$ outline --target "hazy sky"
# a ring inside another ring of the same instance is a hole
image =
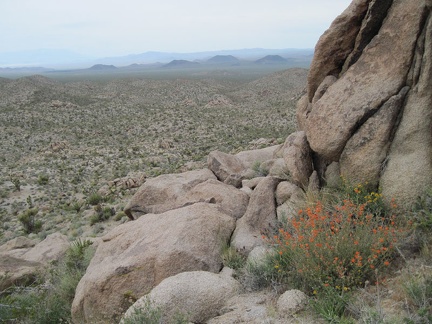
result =
[[[352,0],[163,0],[0,0],[0,52],[7,52],[34,49],[68,49],[82,54],[100,56],[129,54],[150,51],[167,51],[188,52],[214,50],[252,48],[313,48],[319,37],[328,27],[335,17],[347,7]]]

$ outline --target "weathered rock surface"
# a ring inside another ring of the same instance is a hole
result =
[[[223,182],[230,176],[235,175],[239,175],[247,169],[247,168],[242,162],[239,158],[233,155],[218,151],[213,151],[209,153],[207,160],[208,167],[221,182]]]
[[[307,140],[312,150],[313,164],[321,182],[337,183],[334,167],[328,174],[325,167],[336,161],[341,173],[351,181],[368,181],[372,186],[381,187],[386,199],[395,198],[403,203],[410,203],[427,188],[432,185],[432,160],[431,139],[432,111],[431,81],[432,77],[431,58],[431,18],[432,2],[423,0],[354,0],[344,13],[337,18],[318,42],[308,78],[308,93],[298,102],[297,113],[299,128],[305,131]]]
[[[308,299],[307,295],[299,290],[293,289],[287,291],[281,295],[278,299],[277,304],[278,311],[282,314],[286,316],[292,315],[301,310],[306,306]]]
[[[367,182],[374,187],[378,186],[380,174],[384,166],[383,165],[389,150],[391,142],[391,135],[408,91],[409,87],[403,87],[399,94],[392,97],[380,108],[376,114],[369,118],[349,140],[346,145],[340,159],[341,170],[340,171],[342,176],[349,176],[350,181],[363,183]]]
[[[252,166],[256,163],[261,163],[272,159],[275,152],[276,151],[280,148],[280,145],[274,145],[272,146],[260,149],[244,151],[240,152],[235,155],[243,164],[246,168],[252,168]]]
[[[194,271],[192,272],[184,272],[165,279],[148,294],[140,299],[133,305],[129,309],[125,314],[125,318],[130,318],[135,309],[141,309],[145,303],[146,299],[151,301],[154,306],[160,308],[162,312],[162,322],[167,323],[172,322],[176,315],[181,314],[187,317],[189,322],[198,323],[203,323],[209,319],[216,316],[227,300],[235,295],[240,289],[240,285],[233,277],[202,271]]]
[[[290,180],[297,185],[303,188],[307,188],[309,178],[313,171],[313,168],[311,152],[306,136],[305,132],[301,131],[292,134],[287,138],[284,144],[281,149],[282,153],[286,166],[288,172],[290,176]]]
[[[7,252],[12,250],[23,249],[27,249],[35,246],[37,242],[28,238],[23,236],[19,236],[11,240],[0,246],[0,253]]]
[[[149,214],[134,221],[119,226],[105,236],[99,245],[85,275],[81,280],[77,288],[75,297],[72,307],[73,320],[78,323],[96,321],[100,320],[109,322],[119,318],[128,306],[125,302],[125,294],[131,294],[135,296],[142,296],[148,293],[164,279],[182,272],[200,270],[218,273],[222,267],[222,261],[220,253],[221,244],[228,241],[234,228],[235,222],[232,217],[225,214],[214,204],[199,203],[173,210],[160,214]]]
[[[287,201],[292,197],[295,199],[301,199],[303,195],[303,191],[296,185],[288,181],[283,181],[278,184],[278,185],[276,189],[276,201],[278,206],[281,205]]]
[[[240,323],[265,323],[265,320],[268,320],[270,316],[267,305],[273,296],[260,292],[262,293],[246,294],[233,297],[227,301],[225,307],[221,311],[221,315],[212,319],[207,323],[211,324]]]
[[[33,241],[23,237],[19,237],[12,240],[0,247],[0,291],[9,287],[12,285],[27,282],[43,267],[54,261],[61,259],[70,245],[66,236],[59,233],[55,233],[46,237],[44,240],[37,244]]]
[[[186,193],[197,185],[210,179],[215,179],[214,173],[207,169],[191,171],[178,174],[169,174],[163,175],[147,180],[139,189],[128,203],[124,210],[128,217],[132,219],[136,218],[143,214],[152,213],[162,213],[169,210],[180,207],[185,204],[184,197]]]
[[[345,61],[351,52],[354,46],[356,38],[362,24],[363,19],[367,11],[370,0],[354,0],[346,10],[332,22],[330,27],[320,38],[315,48],[315,52],[313,60],[311,64],[308,79],[308,96],[309,102],[312,102],[314,96],[317,89],[323,80],[329,75],[338,76]]]
[[[383,189],[383,193],[386,197],[395,198],[400,201],[411,201],[432,186],[432,90],[432,4],[429,0],[429,14],[417,43],[413,66],[413,72],[409,79],[412,89],[408,94],[403,113],[402,119],[396,133],[388,156],[388,160],[380,183]]]
[[[68,238],[64,235],[60,233],[54,233],[49,235],[42,241],[31,249],[22,255],[22,258],[28,261],[37,262],[47,264],[52,261],[58,260],[63,256],[70,245]]]
[[[29,261],[11,256],[3,253],[0,257],[0,292],[14,285],[25,283],[30,281],[37,271],[42,265],[41,263]]]
[[[332,161],[337,161],[345,145],[354,132],[391,97],[398,94],[400,90],[406,83],[406,77],[410,69],[413,51],[415,47],[420,30],[420,22],[424,14],[424,10],[417,0],[400,1],[394,1],[379,32],[366,47],[356,63],[351,66],[326,92],[313,106],[308,116],[305,129],[310,146],[315,152]],[[346,35],[341,39],[348,39],[352,38]],[[345,52],[345,48],[339,48],[340,52]],[[314,91],[314,87],[310,86],[310,90]]]
[[[185,205],[202,201],[210,202],[218,205],[223,212],[237,219],[243,216],[248,205],[249,199],[249,195],[236,188],[213,179],[210,179],[195,186],[190,191],[186,192],[184,197],[180,197],[179,201],[181,205]]]
[[[260,181],[252,193],[250,199],[245,215],[237,221],[236,227],[231,242],[232,246],[246,254],[247,254],[256,246],[264,244],[262,237],[262,233],[271,229],[276,224],[276,212],[275,191],[276,187],[280,180],[272,177],[267,177]]]

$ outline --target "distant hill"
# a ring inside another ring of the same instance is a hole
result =
[[[118,68],[113,65],[96,64],[89,68],[89,70],[105,71],[106,70],[114,70]]]
[[[277,64],[286,63],[287,61],[288,60],[284,58],[279,55],[268,55],[264,57],[255,61],[255,63],[260,64]]]
[[[167,68],[175,68],[196,67],[200,65],[200,64],[196,62],[192,62],[187,60],[174,60],[169,63],[162,66],[162,67]]]
[[[235,57],[231,55],[217,55],[207,60],[207,63],[215,63],[220,64],[225,63],[229,63],[233,64],[238,63],[241,61]]]

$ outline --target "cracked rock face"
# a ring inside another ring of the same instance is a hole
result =
[[[323,181],[327,166],[333,162],[339,162],[342,175],[353,181],[367,181],[376,187],[380,186],[388,199],[395,198],[404,202],[411,201],[432,183],[432,135],[432,81],[431,57],[432,45],[431,0],[354,0],[351,4],[333,23],[318,42],[308,78],[308,94],[299,102],[297,114],[300,128],[305,131],[310,146],[314,154],[315,168]]]

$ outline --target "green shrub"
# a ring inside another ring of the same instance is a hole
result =
[[[23,229],[26,234],[35,233],[39,233],[42,228],[42,221],[36,219],[36,216],[38,212],[38,208],[30,208],[25,211],[22,214],[18,215],[18,219],[22,225]]]
[[[427,190],[423,195],[419,197],[417,201],[412,208],[410,214],[411,220],[413,227],[413,232],[414,250],[419,250],[426,255],[425,256],[430,258],[432,255],[432,251],[430,251],[432,248],[432,190]]]
[[[1,320],[7,323],[29,323],[44,324],[71,323],[71,306],[75,293],[76,286],[81,278],[84,274],[93,253],[93,249],[89,248],[92,243],[89,241],[77,241],[71,245],[67,252],[64,260],[60,263],[58,267],[53,268],[42,278],[29,287],[14,287],[7,291],[2,292],[0,299],[0,316]]]
[[[93,225],[99,222],[103,222],[103,221],[107,220],[114,215],[115,215],[115,209],[107,206],[103,207],[101,205],[97,205],[94,207],[95,213],[90,219],[90,224]]]
[[[323,318],[330,323],[354,323],[354,321],[349,320],[345,315],[345,309],[349,302],[349,294],[345,293],[342,293],[333,287],[325,287],[318,292],[310,302],[311,306],[315,311],[318,314]]]
[[[258,161],[257,161],[252,164],[252,169],[256,174],[258,176],[267,176],[269,174],[269,170],[263,167],[262,168],[262,163]]]
[[[94,206],[100,204],[102,201],[103,203],[103,198],[100,194],[96,193],[92,193],[87,199],[87,203]]]
[[[49,176],[46,174],[39,174],[38,176],[37,183],[40,185],[47,185],[49,181]]]
[[[20,191],[21,187],[21,182],[18,176],[14,175],[10,175],[10,180],[14,186],[15,191]]]
[[[415,276],[409,277],[405,282],[403,286],[405,293],[407,297],[407,301],[410,312],[412,314],[411,318],[405,320],[409,323],[432,323],[432,273],[428,272],[429,273],[421,273]]]
[[[241,268],[245,265],[246,259],[246,258],[233,247],[226,243],[224,243],[222,247],[222,259],[224,266],[231,268],[236,270]]]

